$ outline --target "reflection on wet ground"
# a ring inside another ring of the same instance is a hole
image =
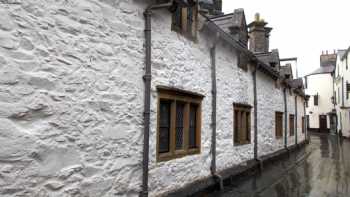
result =
[[[233,182],[230,186],[226,186],[224,191],[203,195],[210,197],[299,197],[350,197],[350,190],[349,186],[350,180],[350,141],[338,139],[336,136],[324,135],[319,135],[313,134],[311,137],[311,143],[304,149],[293,154],[285,160],[276,162],[264,168],[263,172],[253,176],[245,180],[238,181],[237,183]]]

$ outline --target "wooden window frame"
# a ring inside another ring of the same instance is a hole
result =
[[[157,87],[158,91],[158,98],[157,121],[157,151],[156,149],[157,157],[157,162],[167,161],[187,156],[189,155],[200,154],[201,150],[201,112],[202,100],[204,96],[194,93],[173,88]],[[171,102],[170,119],[169,152],[165,153],[160,153],[159,147],[160,143],[159,141],[160,131],[160,105],[162,100]],[[183,125],[183,149],[177,150],[176,147],[176,102],[180,102],[185,104],[184,112]],[[190,123],[189,125],[190,107],[192,105],[197,105],[196,118],[196,148],[189,148],[189,137]]]
[[[347,80],[346,83],[346,99],[348,100],[349,99],[350,91],[350,84]]]
[[[289,136],[294,136],[295,134],[295,126],[296,128],[295,123],[295,116],[294,114],[290,114],[289,117]]]
[[[306,125],[306,119],[303,115],[302,120],[302,133],[305,133]]]
[[[197,41],[198,20],[199,8],[199,4],[197,0],[194,6],[192,7],[181,7],[179,6],[173,14],[172,17],[172,23],[171,27],[172,31],[178,32],[179,33],[183,35],[187,38],[193,41]],[[180,21],[181,27],[177,26],[175,22],[176,20],[175,14],[177,11],[177,9],[181,9],[181,13],[180,17],[181,17]],[[189,9],[193,9],[192,12],[192,23],[191,27],[189,26],[188,21],[189,20],[188,15],[188,11]]]
[[[277,112],[279,111],[275,112],[275,135],[276,139],[280,139],[283,138],[283,125],[284,125],[283,121],[284,117],[284,113],[282,112]],[[281,128],[276,127],[278,126],[277,122],[278,124],[278,118],[281,118]]]
[[[243,145],[247,144],[251,144],[251,117],[252,119],[251,112],[252,106],[250,105],[239,103],[233,103],[233,118],[234,122],[233,129],[233,141],[235,146]],[[242,115],[238,117],[241,119],[237,122],[236,112],[241,114]],[[247,132],[243,135],[247,138],[243,140],[242,137],[244,130]]]

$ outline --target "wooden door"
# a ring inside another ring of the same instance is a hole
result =
[[[320,132],[327,132],[327,116],[325,115],[320,115],[319,118]]]

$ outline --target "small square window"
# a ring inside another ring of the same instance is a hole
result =
[[[196,0],[193,6],[185,7],[182,6],[176,2],[175,1],[173,7],[172,26],[172,30],[182,34],[187,37],[193,40],[195,40],[197,36],[198,16],[198,4]]]
[[[349,84],[347,80],[346,85],[346,98],[349,99],[350,89],[350,82]]]
[[[201,120],[201,102],[203,97],[193,93],[172,89],[163,89],[159,88],[158,93],[159,97],[158,112],[157,157],[157,161],[165,161],[186,156],[186,155],[197,154],[200,152]]]
[[[237,145],[249,144],[251,141],[251,107],[250,105],[242,104],[234,104],[234,144]]]
[[[275,134],[277,139],[278,139],[283,137],[283,112],[276,112],[275,115]]]
[[[302,133],[305,133],[306,125],[306,121],[305,117],[302,117]]]
[[[294,115],[289,115],[289,130],[290,136],[293,136],[295,132],[295,122]]]

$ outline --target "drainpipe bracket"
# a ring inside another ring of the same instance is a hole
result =
[[[140,193],[140,197],[147,197],[148,195],[148,191],[141,191]]]
[[[151,80],[152,79],[152,75],[150,74],[146,74],[143,76],[143,80],[146,81],[147,80]]]

